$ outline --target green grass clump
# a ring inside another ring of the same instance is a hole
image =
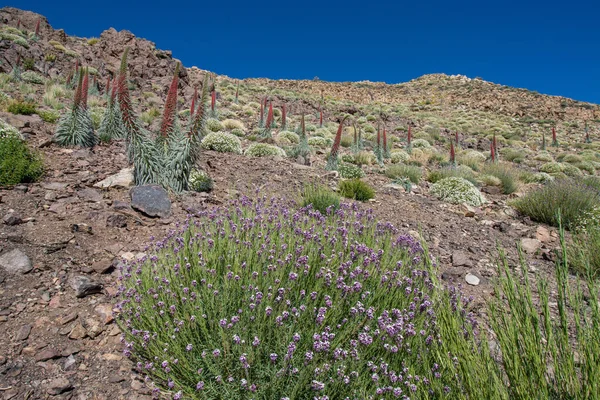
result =
[[[232,119],[225,119],[222,123],[223,127],[228,130],[239,129],[243,131],[245,128],[243,122],[238,120]]]
[[[410,158],[410,156],[406,151],[400,150],[398,151],[393,151],[390,156],[390,161],[394,164],[402,163],[406,163]]]
[[[465,179],[474,184],[477,184],[477,180],[473,171],[470,168],[462,166],[462,165],[456,168],[452,167],[446,167],[430,171],[427,177],[427,181],[434,183],[438,182],[440,180],[451,177],[457,177]]]
[[[563,172],[564,170],[564,164],[562,164],[558,162],[549,162],[544,164],[539,168],[540,172],[550,173],[548,174]]]
[[[57,112],[52,110],[43,110],[37,112],[43,121],[50,123],[55,123],[59,120],[60,116],[61,115]]]
[[[457,177],[450,177],[439,180],[431,186],[430,192],[440,200],[456,204],[460,204],[465,203],[472,206],[480,206],[486,201],[478,189],[470,182],[465,179]]]
[[[497,178],[501,181],[501,185],[503,194],[510,194],[515,192],[518,188],[517,172],[509,165],[504,163],[489,163],[482,168],[482,173],[488,175],[493,176]]]
[[[395,180],[404,178],[408,178],[413,184],[418,184],[422,177],[422,170],[420,167],[407,165],[398,164],[396,165],[392,165],[386,168],[385,175],[390,178]]]
[[[342,178],[347,179],[362,178],[365,174],[363,170],[359,166],[349,163],[342,162],[338,165],[337,170]]]
[[[373,164],[374,160],[372,153],[365,151],[361,151],[353,155],[353,159],[352,163],[353,163],[359,166],[368,165],[369,165]]]
[[[302,195],[302,199],[300,203],[300,207],[307,207],[310,205],[314,210],[318,210],[322,215],[326,215],[330,212],[334,212],[338,210],[340,206],[340,196],[325,186],[314,184],[312,185],[306,185],[303,190]]]
[[[219,132],[224,130],[225,126],[217,119],[213,118],[208,118],[205,124],[205,126],[206,130],[210,132]]]
[[[291,144],[298,144],[300,139],[298,134],[295,133],[290,131],[281,131],[277,136],[277,140],[285,142],[289,142]]]
[[[22,101],[15,100],[8,105],[7,111],[13,114],[27,115],[31,115],[36,113],[37,109],[35,104],[30,102]]]
[[[214,184],[213,179],[207,174],[203,171],[199,170],[192,170],[190,174],[189,181],[189,189],[198,192],[208,192],[212,191]]]
[[[28,39],[23,38],[23,37],[16,34],[10,33],[6,31],[0,31],[0,40],[7,40],[12,41],[12,42],[25,48],[29,48],[29,44],[27,40]]]
[[[245,150],[245,155],[253,157],[269,157],[278,156],[285,157],[286,155],[284,150],[276,146],[265,143],[253,143]]]
[[[238,154],[242,154],[241,141],[237,136],[228,133],[222,132],[210,132],[202,139],[201,146],[204,149],[208,150],[212,150],[220,152],[229,152]]]
[[[340,181],[338,187],[340,194],[344,197],[355,200],[364,202],[374,198],[375,192],[373,188],[363,181],[359,179],[352,179]]]
[[[27,183],[34,182],[43,174],[43,164],[40,157],[29,149],[24,141],[17,136],[12,134],[0,135],[0,186],[10,186],[22,183]]]
[[[311,136],[313,137],[309,137],[307,141],[308,145],[323,148],[329,146],[331,141],[325,138],[317,136]]]
[[[430,148],[431,146],[431,144],[425,139],[416,139],[411,142],[413,148]]]
[[[21,76],[22,80],[29,83],[36,84],[44,84],[45,80],[42,76],[33,71],[26,71],[21,74]]]
[[[599,192],[591,188],[579,180],[571,179],[559,179],[546,185],[541,188],[530,192],[524,196],[513,201],[512,204],[519,212],[530,217],[532,220],[554,226],[559,226],[558,213],[560,212],[562,218],[562,222],[567,229],[571,229],[575,228],[586,213],[592,212],[600,203],[600,196]]]

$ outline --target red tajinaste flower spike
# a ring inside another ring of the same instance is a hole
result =
[[[20,29],[21,23],[20,17],[17,22],[17,29]]]
[[[301,126],[301,131],[303,136],[306,136],[305,121],[305,117],[304,113],[302,113]]]
[[[269,103],[269,108],[268,112],[265,126],[267,129],[271,128],[271,126],[273,122],[273,107],[272,103]]]
[[[320,118],[319,127],[322,128],[323,126],[323,112],[322,107],[323,106],[319,105],[319,110]]]
[[[383,129],[383,150],[384,152],[387,151],[387,135],[385,127]]]
[[[287,105],[283,104],[282,109],[282,126],[286,126],[286,106]]]
[[[267,97],[264,97],[263,101],[264,105],[265,110],[266,109],[268,100]]]
[[[116,98],[118,87],[118,82],[116,77],[115,77],[112,84],[111,101],[112,102],[114,102]],[[110,82],[110,79],[109,77],[109,81]],[[109,85],[111,84],[109,83]]]
[[[192,98],[190,114],[193,117],[195,110],[195,102],[198,94],[197,93],[197,86],[195,86],[194,89],[194,93]]]
[[[38,36],[39,38],[40,28],[41,18],[38,18],[35,29],[35,36]]]
[[[378,124],[377,131],[377,148],[381,147],[380,146],[381,140],[380,127]]]
[[[457,130],[455,133],[455,143],[458,144],[459,142],[459,133]]]
[[[340,122],[334,141],[331,151],[330,156],[331,159],[337,159],[337,157],[341,141],[342,133],[343,129],[343,125],[345,121],[346,117],[344,117]]]
[[[109,75],[107,78],[107,81],[105,87],[105,94],[111,93],[110,92],[111,80]]]
[[[180,64],[178,62],[175,70],[172,80],[168,93],[163,114],[163,117],[160,130],[162,136],[167,137],[172,127],[175,120],[177,104],[177,94]]]
[[[73,110],[77,109],[80,105],[82,101],[82,94],[83,78],[83,74],[79,74],[78,79],[78,83],[75,92],[73,106]]]
[[[79,70],[79,62],[80,61],[76,60],[75,68],[75,72],[76,74]]]
[[[455,149],[454,144],[455,143],[451,142],[450,153],[450,162],[453,164],[455,164]]]
[[[211,109],[214,113],[216,101],[216,91],[213,86],[213,89],[211,93]]]
[[[490,145],[490,149],[491,161],[494,162],[495,162],[495,149],[493,143]]]
[[[20,53],[17,54],[16,65],[19,66],[21,61],[21,57]]]
[[[558,143],[557,140],[557,136],[555,127],[553,127],[552,130],[552,137],[553,143],[552,143],[555,147]]]
[[[494,133],[492,141],[492,145],[495,151],[497,151],[497,143],[495,134]]]
[[[408,127],[407,142],[408,146],[411,146],[412,136],[411,130],[411,126]]]
[[[129,51],[129,47],[126,47],[122,59],[117,84],[117,90],[123,121],[126,127],[131,134],[138,134],[138,127],[135,121],[135,116],[131,104],[131,100],[127,83],[127,56]]]
[[[81,92],[82,90],[81,97],[81,104],[84,109],[87,109],[87,104],[89,88],[89,77],[87,68],[81,72],[84,75],[82,87]]]

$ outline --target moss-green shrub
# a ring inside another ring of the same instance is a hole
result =
[[[206,122],[205,126],[207,130],[207,131],[214,132],[219,132],[225,129],[225,126],[218,120],[213,118],[209,118]]]
[[[330,212],[334,212],[340,208],[340,196],[325,186],[316,184],[305,185],[301,194],[302,198],[300,202],[301,207],[306,207],[310,205],[313,209],[318,210],[322,215],[326,215]]]
[[[352,164],[343,162],[338,164],[338,171],[341,177],[345,179],[361,178],[365,175],[363,170],[359,166]]]
[[[7,138],[17,138],[22,139],[21,135],[18,130],[18,129],[7,123],[4,120],[0,119],[0,139]]]
[[[245,132],[242,130],[237,128],[233,128],[230,133],[238,137],[243,137],[245,136]]]
[[[222,132],[209,132],[203,139],[200,146],[204,149],[217,151],[220,152],[229,152],[238,154],[242,153],[241,143],[240,139],[236,136],[228,133]]]
[[[432,195],[436,196],[440,200],[456,204],[460,204],[465,203],[472,206],[480,206],[486,201],[478,189],[470,182],[465,179],[457,177],[448,177],[440,180],[433,184],[430,191]]]
[[[401,163],[405,163],[410,159],[410,155],[405,151],[399,150],[401,151],[395,151],[391,153],[390,157],[390,161],[394,164]]]
[[[22,80],[29,83],[38,84],[44,84],[45,80],[42,76],[33,71],[24,71],[21,75]]]
[[[583,172],[576,166],[571,164],[562,164],[562,172],[566,175],[570,177],[578,177],[583,176]]]
[[[412,141],[411,144],[413,148],[430,148],[431,146],[431,145],[428,140],[422,139],[416,139]]]
[[[404,178],[408,178],[413,184],[418,184],[421,179],[422,175],[422,170],[420,167],[400,164],[395,164],[397,165],[392,165],[386,168],[385,173],[386,176],[394,180],[396,180]]]
[[[298,144],[299,142],[299,135],[293,132],[289,131],[282,131],[277,135],[277,139],[280,141],[286,141],[290,143],[291,144]]]
[[[285,158],[286,154],[284,150],[276,146],[265,143],[253,143],[245,150],[245,155],[253,157],[281,156]]]
[[[22,101],[15,100],[8,105],[7,111],[13,114],[30,115],[35,114],[37,110],[35,104],[30,102]]]
[[[542,151],[534,156],[534,160],[548,163],[553,161],[553,158],[551,154],[545,151]]]
[[[310,136],[307,141],[310,146],[321,147],[319,148],[324,148],[330,145],[330,141],[327,139],[322,137],[316,136]]]
[[[208,192],[212,191],[214,184],[212,178],[205,172],[201,170],[193,170],[190,174],[189,181],[189,188],[194,191],[199,192]]]
[[[222,123],[222,124],[224,128],[229,130],[238,129],[244,131],[245,129],[243,122],[238,120],[232,119],[225,119]]]
[[[4,31],[0,31],[0,40],[7,40],[12,41],[12,42],[25,48],[29,48],[29,45],[28,40],[18,35]]]
[[[56,123],[60,117],[60,113],[56,111],[52,110],[43,110],[37,112],[40,117],[41,117],[43,121],[50,123]]]
[[[582,171],[584,171],[591,175],[595,175],[596,169],[592,161],[581,161],[579,162],[575,163],[572,165]]]
[[[313,136],[326,138],[330,138],[332,135],[330,131],[326,128],[319,128],[315,130],[315,132],[311,135]]]
[[[568,179],[558,179],[545,185],[541,188],[530,192],[524,196],[514,200],[511,204],[521,213],[528,216],[533,220],[555,226],[559,226],[558,219],[558,213],[560,212],[562,223],[567,229],[572,229],[577,227],[581,220],[586,214],[591,212],[600,205],[600,193],[578,179]]]
[[[368,165],[370,165],[374,163],[374,157],[372,153],[370,152],[365,151],[361,151],[353,155],[353,163],[359,166]]]
[[[339,182],[338,188],[340,193],[343,197],[360,201],[364,202],[369,200],[375,197],[375,192],[373,188],[365,182],[359,179],[352,179],[348,180],[344,180]]]
[[[477,179],[474,173],[469,167],[460,166],[455,168],[453,167],[446,167],[430,171],[427,177],[427,181],[434,183],[438,182],[440,180],[450,177],[459,177],[465,179],[474,184],[477,184]]]
[[[35,182],[43,174],[43,164],[40,157],[29,149],[24,141],[12,133],[7,133],[0,137],[0,186],[8,186],[23,183]]]

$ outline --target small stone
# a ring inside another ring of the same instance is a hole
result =
[[[114,200],[112,204],[112,208],[116,210],[130,210],[131,208],[129,204],[125,202],[118,200]]]
[[[51,359],[58,358],[60,357],[60,353],[59,353],[55,350],[51,348],[42,351],[35,356],[35,360],[39,362],[42,361],[46,361]]]
[[[78,191],[77,194],[81,199],[86,201],[89,202],[98,202],[102,201],[103,197],[103,196],[98,190],[91,188],[85,188],[83,189]]]
[[[33,269],[33,266],[30,259],[25,253],[18,249],[14,249],[0,256],[0,267],[4,268],[8,273],[17,274],[25,274],[29,272]]]
[[[107,361],[120,361],[124,358],[121,355],[112,353],[106,353],[102,355],[102,358]]]
[[[521,241],[521,246],[524,251],[529,254],[534,254],[541,246],[541,241],[537,239],[525,238],[524,237]]]
[[[104,328],[101,323],[93,319],[86,319],[87,333],[88,336],[93,339],[94,338],[101,334],[104,330]]]
[[[31,325],[23,325],[18,331],[15,337],[15,340],[20,341],[26,340],[29,336],[32,328]]]
[[[69,338],[75,340],[79,340],[84,338],[87,336],[87,332],[85,328],[80,324],[78,322],[71,331],[69,335]]]
[[[73,387],[69,380],[63,377],[61,377],[50,381],[46,390],[48,394],[52,395],[56,395],[72,390]]]
[[[74,356],[73,355],[69,355],[65,361],[64,366],[64,370],[68,370],[76,364],[76,360]]]
[[[123,228],[127,227],[127,218],[125,215],[121,214],[113,213],[108,216],[106,220],[106,226],[109,227],[119,228]]]
[[[116,174],[112,175],[101,181],[95,184],[94,183],[94,187],[105,188],[113,187],[118,188],[130,188],[133,184],[133,168],[127,168],[120,171]]]
[[[465,281],[470,285],[475,286],[479,285],[480,281],[480,278],[470,273],[468,273],[465,277]]]
[[[71,286],[76,292],[76,298],[82,298],[92,294],[101,293],[103,288],[102,285],[84,276],[76,276],[71,279]]]
[[[473,266],[473,263],[466,253],[462,251],[455,251],[452,255],[452,262],[453,266],[458,267],[464,266],[469,267]]]
[[[95,311],[98,315],[102,317],[104,324],[107,325],[114,321],[112,306],[109,304],[101,304],[95,307]]]
[[[115,374],[109,376],[109,383],[119,383],[125,381],[125,379],[123,376]]]
[[[110,271],[115,268],[114,267],[112,261],[108,260],[103,260],[95,262],[92,266],[91,266],[94,271],[100,274],[102,274],[106,273]]]
[[[536,237],[540,242],[545,243],[551,241],[551,237],[550,232],[547,228],[539,225],[536,231]]]
[[[3,219],[3,223],[9,226],[14,226],[23,223],[23,221],[21,217],[18,213],[14,212],[10,212],[4,216]]]
[[[138,186],[130,189],[131,203],[132,208],[150,217],[168,218],[171,214],[171,202],[165,189],[157,185],[147,185],[145,186]]]
[[[59,320],[59,322],[61,325],[65,325],[71,322],[72,322],[78,318],[78,313],[79,312],[75,311],[68,314]]]
[[[62,191],[66,189],[68,185],[67,183],[55,182],[50,182],[48,183],[42,183],[41,185],[43,189],[57,191]]]

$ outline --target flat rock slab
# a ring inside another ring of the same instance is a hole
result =
[[[108,188],[112,187],[117,188],[129,188],[133,186],[134,179],[133,176],[133,169],[129,168],[125,168],[120,171],[116,174],[110,176],[101,181],[94,184],[95,187],[104,188]]]
[[[146,186],[138,186],[131,189],[130,194],[132,203],[131,204],[132,208],[149,217],[155,217],[166,218],[171,215],[171,202],[166,191],[161,186],[155,185],[148,185]]]
[[[71,279],[70,283],[72,288],[76,291],[76,298],[82,298],[92,294],[101,293],[103,288],[102,285],[84,276],[76,276]]]
[[[6,272],[14,274],[25,274],[29,272],[33,269],[33,266],[30,259],[25,253],[18,249],[14,249],[10,251],[1,255],[0,256],[0,268],[3,268]]]
[[[527,238],[525,238],[521,240],[521,246],[524,251],[529,254],[532,254],[536,252],[541,246],[541,241],[537,239]]]
[[[452,265],[456,267],[466,266],[467,267],[472,267],[473,263],[470,258],[467,254],[461,251],[455,251],[452,255]]]
[[[78,191],[77,194],[80,198],[86,201],[91,202],[98,202],[102,201],[103,197],[103,196],[98,190],[90,188],[85,188],[83,189]]]

